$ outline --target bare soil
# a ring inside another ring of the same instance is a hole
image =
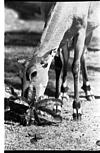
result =
[[[12,121],[11,125],[6,119],[4,126],[5,126],[5,150],[91,150],[100,150],[100,146],[98,146],[98,139],[100,142],[100,51],[97,52],[93,51],[87,53],[87,58],[88,72],[90,83],[93,88],[93,91],[95,96],[95,100],[91,102],[86,100],[84,93],[81,89],[82,83],[82,76],[80,76],[80,98],[82,101],[82,107],[83,113],[81,121],[73,121],[72,116],[73,89],[73,79],[71,71],[71,66],[73,53],[69,62],[68,83],[69,89],[68,93],[70,98],[69,97],[69,101],[65,101],[62,110],[62,122],[57,126],[35,126],[37,125],[25,126],[19,125],[19,123]],[[21,89],[21,81],[17,74],[22,67],[17,63],[16,58],[22,59],[31,56],[34,50],[32,47],[27,47],[27,45],[32,46],[37,44],[37,39],[39,42],[40,36],[33,39],[34,36],[32,32],[41,33],[43,29],[44,23],[36,21],[30,22],[19,19],[17,14],[13,11],[9,9],[5,9],[5,44],[10,44],[14,45],[12,46],[5,47],[5,83],[12,86],[17,89]],[[49,82],[47,87],[46,94],[54,97],[55,91],[55,74],[52,66],[49,72]],[[92,43],[93,43],[92,47],[96,46],[100,46],[100,41],[93,40]],[[36,141],[32,141],[35,134],[41,138]],[[98,31],[94,34],[100,38]]]
[[[83,113],[82,115],[82,119],[79,121],[73,121],[72,114],[73,91],[73,79],[71,71],[71,66],[73,54],[72,55],[69,62],[68,83],[69,89],[68,93],[70,98],[69,97],[69,101],[64,101],[64,103],[62,109],[62,122],[58,124],[58,126],[53,125],[51,126],[35,126],[37,125],[24,126],[20,125],[16,122],[11,121],[13,122],[11,124],[6,121],[4,125],[5,127],[5,150],[91,150],[89,151],[96,150],[100,150],[100,146],[96,143],[100,138],[100,52],[93,52],[93,51],[87,53],[87,58],[88,72],[90,83],[93,88],[93,91],[95,96],[95,100],[90,102],[85,99],[85,95],[83,91],[81,90],[82,82],[82,76],[80,76],[80,96]],[[19,89],[21,88],[21,83],[20,79],[16,74],[19,70],[18,63],[16,62],[16,58],[26,58],[32,55],[33,49],[32,47],[18,47],[12,46],[14,47],[5,47],[5,83],[7,83],[11,84],[14,88]],[[49,81],[46,94],[53,97],[55,92],[55,75],[54,71],[51,66],[49,73]],[[32,142],[32,137],[33,139],[35,134],[40,135],[40,139],[36,139],[38,140]]]

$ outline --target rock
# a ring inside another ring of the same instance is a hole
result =
[[[96,145],[100,146],[100,140],[97,140],[96,143]]]

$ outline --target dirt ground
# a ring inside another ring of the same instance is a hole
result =
[[[62,108],[62,122],[58,124],[58,126],[53,125],[51,126],[38,126],[34,125],[26,126],[19,125],[19,123],[12,121],[13,122],[4,121],[5,133],[5,150],[87,150],[92,151],[100,150],[100,142],[97,143],[100,138],[100,51],[92,51],[87,53],[87,58],[88,72],[90,83],[93,88],[93,92],[95,96],[95,100],[91,102],[86,100],[84,92],[81,90],[82,82],[82,76],[80,76],[80,98],[82,101],[82,108],[83,112],[81,121],[73,121],[72,115],[73,89],[73,79],[71,71],[71,66],[73,54],[71,54],[71,58],[69,62],[68,83],[69,88],[68,92],[69,96],[69,101],[65,101]],[[39,21],[26,21],[19,19],[17,14],[15,11],[5,8],[5,32],[6,32],[5,43],[19,45],[21,46],[11,46],[5,47],[5,83],[8,83],[18,90],[21,88],[21,81],[17,74],[20,68],[21,68],[16,61],[16,58],[25,58],[25,59],[31,55],[34,49],[31,47],[25,47],[24,45],[37,45],[37,41],[39,41],[41,33],[43,29],[44,23]],[[54,96],[55,90],[55,74],[53,69],[51,68],[49,72],[49,76],[48,91],[49,96]],[[99,30],[93,33],[96,37],[98,34],[98,41],[93,39],[92,43],[92,47],[96,46],[100,46],[98,42],[100,42]],[[36,141],[32,142],[34,134],[40,135],[40,139]],[[34,40],[34,32],[39,33],[36,35]],[[21,45],[23,44],[23,48]]]
[[[87,58],[88,72],[90,83],[93,88],[93,91],[95,96],[95,100],[90,102],[85,99],[85,95],[83,91],[81,90],[82,82],[82,76],[80,76],[80,98],[82,101],[82,112],[83,110],[82,119],[79,121],[73,121],[72,117],[72,113],[73,91],[73,79],[72,74],[70,71],[70,67],[72,60],[70,59],[69,65],[68,80],[69,92],[68,90],[69,98],[70,96],[69,101],[64,102],[62,109],[62,122],[57,125],[59,126],[38,126],[34,125],[26,126],[18,125],[18,123],[13,122],[13,124],[8,124],[6,123],[4,124],[5,128],[5,150],[89,150],[91,151],[100,150],[100,146],[96,143],[100,138],[100,51],[96,52],[87,52]],[[22,58],[26,58],[27,56],[31,56],[32,47],[6,47],[5,50],[5,78],[6,82],[11,82],[14,86],[16,83],[20,85],[20,79],[17,77],[13,67],[13,59],[17,57]],[[54,71],[50,68],[49,75],[49,79],[48,88],[51,92],[52,97],[54,94],[55,88],[55,84]],[[38,139],[36,142],[32,143],[31,140],[33,138],[34,134],[40,135],[42,139]]]

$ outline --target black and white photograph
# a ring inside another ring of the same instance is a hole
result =
[[[13,0],[4,0],[4,32],[4,57],[4,97],[1,105],[4,105],[3,115],[4,114],[3,124],[4,130],[4,151],[45,151],[43,150],[56,151],[100,151],[100,1],[44,1],[35,1],[29,0],[25,1]]]

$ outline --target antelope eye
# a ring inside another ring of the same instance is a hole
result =
[[[36,78],[37,72],[38,71],[35,71],[31,73],[31,78],[32,80],[35,76]]]

